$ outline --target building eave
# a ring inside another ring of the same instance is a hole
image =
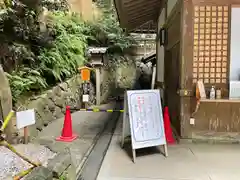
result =
[[[120,25],[120,26],[128,31],[132,32],[136,31],[140,32],[143,31],[156,32],[157,28],[157,22],[159,15],[160,12],[163,6],[163,2],[165,2],[165,0],[114,0],[114,2],[116,9]]]

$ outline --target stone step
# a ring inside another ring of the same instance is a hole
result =
[[[192,133],[192,138],[190,139],[181,139],[180,142],[185,142],[200,143],[217,144],[240,144],[240,133],[224,132],[210,132],[202,131],[200,132],[196,132]]]

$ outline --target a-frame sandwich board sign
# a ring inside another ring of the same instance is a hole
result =
[[[168,154],[166,140],[165,135],[163,118],[161,102],[160,95],[160,90],[130,90],[125,93],[124,104],[123,124],[122,135],[122,147],[124,146],[125,138],[131,134],[131,141],[133,157],[134,164],[136,160],[136,149],[157,146],[163,146],[165,155],[167,158]]]

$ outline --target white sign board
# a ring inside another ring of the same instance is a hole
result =
[[[31,110],[21,111],[16,113],[17,128],[19,129],[32,125],[36,123],[35,113],[34,109],[29,109]]]
[[[240,99],[240,81],[230,81],[230,89],[229,98],[232,99]]]
[[[197,85],[199,89],[200,97],[202,99],[206,99],[206,94],[205,87],[202,81],[199,81],[198,80]]]
[[[89,96],[90,95],[86,94],[82,96],[82,101],[85,102],[89,102]]]
[[[125,97],[124,110],[123,124],[122,141],[122,145],[124,145],[124,141],[125,137],[129,134],[128,130],[130,125],[130,132],[132,145],[133,155],[133,161],[135,162],[136,155],[135,153],[135,149],[164,145],[165,151],[165,155],[167,156],[166,140],[165,136],[162,111],[160,96],[160,90],[135,90],[133,91],[128,91]]]

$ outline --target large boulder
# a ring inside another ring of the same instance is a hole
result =
[[[1,121],[3,117],[4,120],[9,113],[12,109],[12,96],[10,87],[9,82],[1,65],[0,66],[0,106],[0,117]],[[14,131],[14,122],[10,120],[6,128],[5,132],[7,136],[7,140],[10,142],[12,142],[12,139]]]
[[[138,75],[136,66],[135,61],[127,57],[125,58],[127,59],[122,59],[124,60],[118,62],[118,64],[116,68],[116,80],[117,88],[124,89],[133,89],[135,85],[138,78]]]

